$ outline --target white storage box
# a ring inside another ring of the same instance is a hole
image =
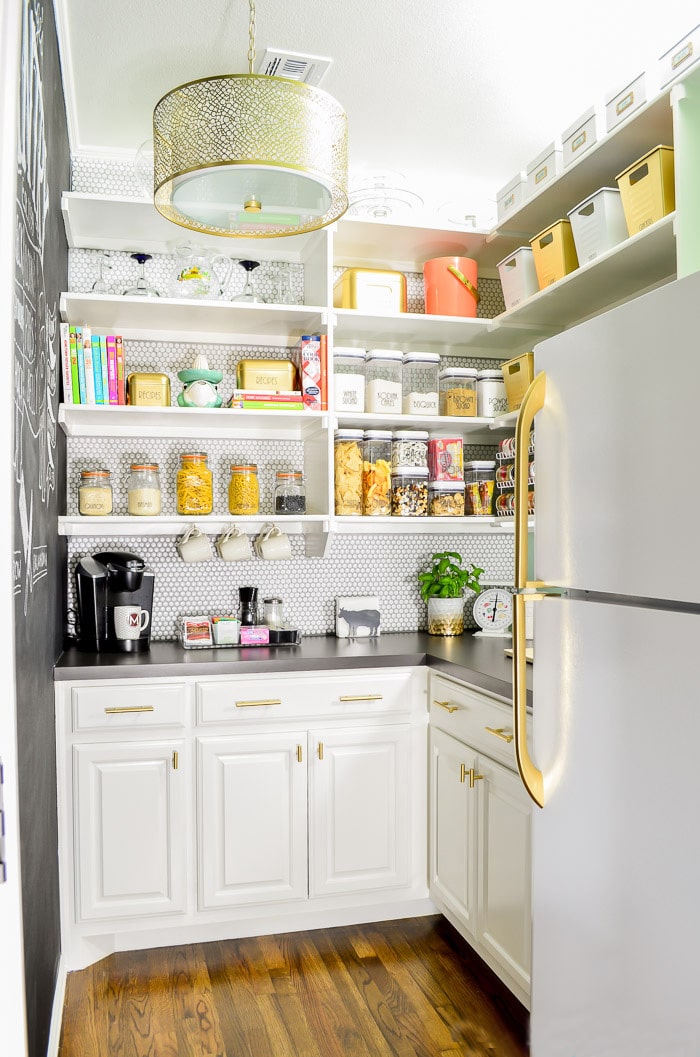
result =
[[[542,187],[550,183],[562,170],[562,150],[554,141],[527,166],[527,197],[530,198],[540,191]]]
[[[692,30],[659,58],[659,85],[661,89],[684,73],[700,59],[700,24]]]
[[[570,221],[579,264],[582,265],[596,258],[623,241],[628,237],[627,225],[620,190],[613,188],[601,188],[583,201],[567,214]]]
[[[521,172],[497,193],[497,218],[499,221],[516,211],[525,199],[527,183],[526,174]]]
[[[524,246],[519,248],[499,263],[498,268],[506,310],[513,308],[526,299],[539,291],[539,287],[532,249]]]
[[[608,133],[624,120],[646,101],[645,80],[645,75],[643,71],[633,80],[622,87],[606,93],[606,128]]]
[[[562,134],[562,142],[563,164],[564,168],[576,161],[595,143],[602,131],[602,124],[600,116],[596,108],[592,107],[587,111]]]

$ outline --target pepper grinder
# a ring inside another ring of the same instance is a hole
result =
[[[258,588],[250,586],[239,587],[239,618],[242,626],[253,626],[257,624],[257,600]]]

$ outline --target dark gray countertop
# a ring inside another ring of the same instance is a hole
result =
[[[112,653],[94,654],[71,648],[61,655],[55,667],[54,676],[56,681],[126,678],[159,678],[185,676],[236,675],[266,672],[295,672],[337,669],[428,665],[444,674],[510,701],[512,682],[512,662],[502,651],[512,643],[509,638],[485,639],[469,633],[453,638],[445,638],[421,632],[383,634],[376,639],[341,640],[332,635],[304,637],[300,645],[292,647],[246,647],[238,649],[184,649],[178,641],[153,642],[149,651],[136,655]],[[528,704],[532,704],[532,671],[527,666]]]

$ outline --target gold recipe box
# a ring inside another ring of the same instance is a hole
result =
[[[296,367],[292,361],[281,359],[242,359],[237,366],[237,388],[246,390],[259,391],[290,391],[296,389]]]
[[[334,307],[356,309],[372,312],[405,312],[407,308],[407,292],[405,275],[397,271],[360,268],[347,268],[334,285]]]
[[[170,387],[170,381],[168,375],[159,373],[133,372],[127,376],[127,400],[129,404],[134,406],[169,407],[171,398]]]

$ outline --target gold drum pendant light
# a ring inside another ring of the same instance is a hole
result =
[[[298,234],[321,228],[336,220],[348,210],[347,175],[347,116],[338,102],[325,91],[296,80],[253,74],[255,17],[255,0],[249,0],[249,73],[208,77],[182,84],[165,95],[154,108],[154,206],[163,216],[179,225],[206,234],[236,237],[275,237]]]

